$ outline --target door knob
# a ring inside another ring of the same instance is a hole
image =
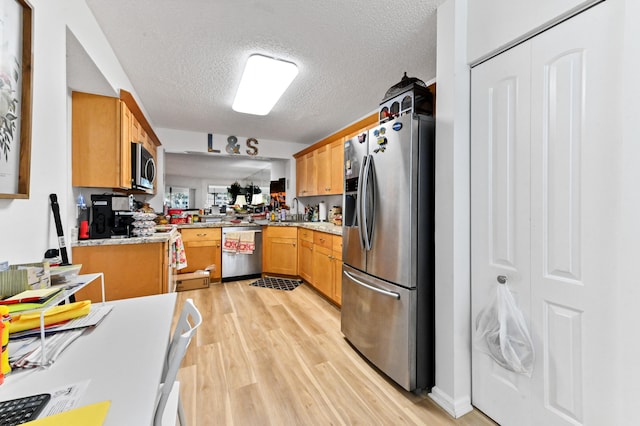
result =
[[[500,284],[506,284],[507,282],[507,276],[503,275],[498,275],[497,278],[497,282]]]

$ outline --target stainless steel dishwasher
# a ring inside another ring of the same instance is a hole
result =
[[[262,229],[258,226],[240,226],[236,227],[222,227],[222,241],[223,247],[226,247],[225,243],[227,239],[227,235],[232,232],[253,231],[254,235],[255,248],[252,254],[243,254],[230,252],[223,250],[222,255],[222,280],[227,281],[260,276],[262,272]]]

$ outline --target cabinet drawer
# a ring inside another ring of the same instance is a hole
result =
[[[184,244],[185,248],[208,247],[214,247],[221,248],[221,240],[215,240],[203,239],[201,240],[187,240]]]
[[[322,232],[315,232],[314,235],[314,244],[329,250],[332,250],[333,246],[332,236],[333,235]]]
[[[184,242],[206,240],[210,241],[217,240],[221,240],[221,228],[194,228],[192,229],[182,229],[180,230],[182,238]]]
[[[297,227],[287,227],[267,226],[265,232],[267,233],[265,238],[269,237],[284,238],[290,238],[297,239]]]
[[[298,228],[298,237],[300,240],[307,241],[313,243],[314,241],[314,232],[311,230],[302,228]]]

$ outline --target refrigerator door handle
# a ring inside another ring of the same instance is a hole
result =
[[[370,252],[372,245],[371,246],[372,236],[369,232],[369,228],[373,226],[373,218],[372,216],[375,210],[375,190],[369,191],[370,185],[375,183],[372,178],[373,172],[373,157],[368,154],[366,163],[363,165],[364,173],[363,171],[362,198],[361,196],[362,219],[361,226],[365,249]],[[368,211],[369,201],[370,196],[371,198],[371,206],[373,207],[372,211]]]
[[[364,227],[363,216],[363,211],[364,207],[363,203],[364,195],[364,190],[365,170],[368,163],[368,156],[364,155],[362,163],[362,167],[360,168],[358,182],[357,194],[356,217],[357,222],[358,226],[358,232],[360,243],[361,248],[366,251],[367,247],[365,242],[366,238],[366,231]]]
[[[365,283],[359,280],[347,271],[343,271],[344,275],[357,284],[371,290],[386,296],[392,297],[398,300],[400,299],[400,294],[375,287]]]

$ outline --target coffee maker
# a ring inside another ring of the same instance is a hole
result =
[[[133,209],[133,200],[132,196],[121,195],[117,194],[91,194],[92,218],[90,229],[90,238],[95,239],[99,239],[116,237],[126,237],[130,236],[130,228],[133,221],[132,211]]]

